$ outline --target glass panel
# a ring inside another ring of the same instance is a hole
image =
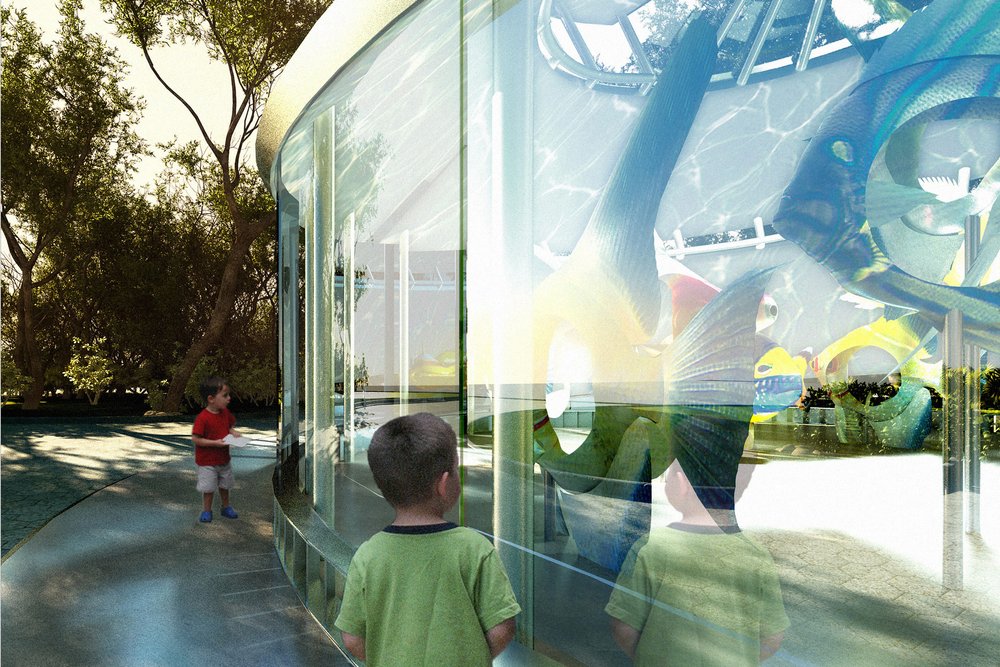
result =
[[[312,126],[291,134],[283,147],[278,164],[280,168],[279,205],[279,259],[281,290],[279,294],[281,313],[280,337],[282,373],[282,413],[281,417],[282,461],[287,462],[282,468],[281,484],[295,483],[304,488],[307,479],[306,466],[308,459],[304,446],[308,430],[305,406],[307,369],[306,324],[306,259],[307,255],[306,228],[312,226],[306,218],[311,216],[312,198]]]
[[[317,335],[317,305],[323,288],[322,284],[317,278],[322,258],[318,256],[321,251],[316,242],[316,222],[315,213],[316,203],[313,196],[308,196],[304,217],[305,257],[305,310],[304,314],[305,336],[305,385],[308,389],[305,395],[304,408],[303,433],[306,456],[300,482],[303,491],[311,495],[314,481],[313,471],[316,461],[315,433],[316,429],[316,407],[317,393],[316,388],[317,363],[316,354],[312,344]],[[313,190],[312,172],[310,171],[309,191]]]
[[[853,18],[812,1],[758,2],[465,2],[461,16],[452,2],[420,3],[353,60],[307,110],[282,150],[282,182],[300,202],[281,214],[306,226],[306,436],[311,467],[300,477],[339,536],[355,546],[393,518],[367,471],[365,452],[374,429],[397,415],[430,409],[463,431],[464,501],[452,517],[481,530],[496,543],[524,612],[517,620],[520,646],[569,664],[629,665],[621,646],[639,636],[638,652],[661,661],[751,664],[775,649],[778,663],[987,663],[1000,649],[980,628],[1000,626],[1000,438],[997,434],[998,246],[1000,126],[992,60],[962,52],[997,53],[997,32],[968,30],[949,42],[947,26],[993,25],[986,2],[923,2],[875,3]],[[333,414],[344,415],[339,452],[318,435]],[[283,335],[291,336],[290,310],[283,306]]]
[[[335,362],[341,330],[336,314],[339,304],[335,302],[335,282],[336,262],[330,260],[334,253],[334,154],[333,150],[334,118],[331,110],[318,116],[313,122],[313,223],[308,245],[310,252],[306,255],[314,259],[307,278],[313,289],[308,311],[310,319],[308,354],[312,373],[309,385],[308,404],[311,408],[312,426],[306,447],[313,453],[312,481],[313,503],[318,514],[328,522],[334,519],[332,462],[337,458],[341,435],[335,423]]]
[[[395,416],[426,410],[443,416],[458,430],[458,285],[456,269],[459,246],[459,85],[458,15],[452,3],[430,1],[404,17],[384,38],[338,78],[330,92],[338,101],[337,150],[337,216],[344,223],[345,275],[354,277],[344,298],[348,322],[344,329],[352,343],[345,392],[354,391],[346,403],[345,463],[337,469],[375,492],[364,454],[376,427]],[[380,500],[371,511],[338,515],[337,528],[355,544],[391,521],[391,510]],[[370,493],[364,503],[372,506]]]
[[[494,535],[525,611],[518,639],[566,663],[628,664],[609,630],[609,612],[646,629],[646,650],[687,663],[693,652],[712,663],[755,662],[762,643],[784,630],[779,661],[814,664],[905,661],[916,644],[933,661],[948,661],[949,636],[973,640],[974,628],[958,621],[945,632],[932,628],[945,600],[996,626],[1000,576],[985,544],[1000,537],[1000,524],[981,499],[998,474],[996,446],[976,444],[979,346],[998,349],[997,244],[980,257],[964,257],[965,239],[984,236],[998,215],[993,194],[974,212],[966,193],[993,181],[1000,150],[996,99],[975,101],[993,85],[883,104],[902,82],[941,91],[950,74],[902,65],[999,42],[996,33],[973,45],[926,46],[953,10],[974,23],[986,7],[934,2],[917,20],[908,18],[926,2],[877,8],[860,21],[810,2],[722,3],[700,12],[699,2],[524,2],[503,6],[489,34],[469,33],[468,249],[470,440],[494,444]],[[967,660],[983,660],[987,652],[966,642]]]
[[[299,412],[298,408],[299,388],[299,341],[300,337],[299,316],[300,307],[299,290],[299,240],[300,234],[298,201],[287,191],[282,190],[278,200],[279,220],[279,267],[280,311],[279,348],[281,356],[281,426],[279,462],[283,463],[298,456]]]
[[[428,2],[407,14],[337,76],[297,123],[286,145],[312,137],[314,177],[306,250],[306,332],[307,362],[305,431],[311,467],[306,478],[316,508],[351,544],[358,544],[391,520],[391,509],[378,498],[364,455],[374,429],[395,416],[423,410],[441,414],[460,432],[458,277],[460,192],[459,14],[451,2]],[[333,445],[333,415],[342,431],[339,449]],[[333,470],[352,479],[351,484],[334,485]],[[333,513],[334,504],[351,509]]]

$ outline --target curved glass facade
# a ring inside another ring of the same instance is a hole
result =
[[[628,665],[612,631],[613,617],[640,632],[638,655],[698,656],[712,664],[736,664],[734,656],[778,649],[771,661],[798,664],[990,663],[1000,651],[1000,437],[998,426],[1000,327],[1000,9],[995,2],[614,1],[426,2],[417,2],[349,61],[313,98],[285,135],[270,174],[279,209],[282,385],[281,464],[276,475],[276,541],[289,576],[319,621],[331,630],[352,550],[393,519],[366,466],[366,446],[378,425],[398,415],[428,410],[447,419],[459,434],[463,493],[451,519],[485,533],[498,548],[523,610],[509,662]]]

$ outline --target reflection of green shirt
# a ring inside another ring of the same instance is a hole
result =
[[[688,666],[728,665],[758,665],[761,640],[785,629],[789,623],[783,606],[776,568],[768,552],[738,531],[725,533],[716,529],[676,524],[672,527],[653,530],[649,536],[637,542],[629,552],[605,612],[641,632],[636,652],[636,665],[659,665],[672,664]]]
[[[343,631],[364,638],[368,666],[389,665],[490,665],[491,658],[484,632],[521,612],[496,551],[485,537],[470,529],[449,524],[402,527],[390,526],[361,545],[350,563],[343,602],[335,625]]]

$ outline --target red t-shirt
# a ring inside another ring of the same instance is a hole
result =
[[[192,430],[192,434],[210,440],[223,440],[235,423],[235,416],[225,407],[220,413],[212,413],[207,409],[203,409],[196,418]],[[197,465],[204,466],[224,465],[230,462],[229,447],[202,447],[195,445],[195,460]]]

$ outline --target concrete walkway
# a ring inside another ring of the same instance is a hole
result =
[[[200,524],[197,520],[200,507],[189,443],[188,422],[150,424],[52,425],[41,435],[24,425],[4,424],[2,483],[4,546],[16,542],[0,568],[0,657],[3,665],[292,665],[350,665],[322,629],[303,608],[277,560],[272,541],[271,452],[264,450],[233,450],[237,482],[232,498],[241,518]]]
[[[2,497],[0,529],[3,555],[64,510],[97,491],[136,473],[191,454],[189,420],[161,423],[133,419],[92,423],[79,420],[58,420],[4,421],[2,429],[2,463],[0,470]],[[257,422],[253,426],[266,432],[274,427],[271,423]]]

